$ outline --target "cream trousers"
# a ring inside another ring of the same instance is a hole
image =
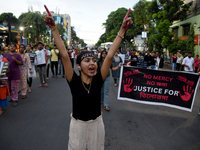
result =
[[[69,137],[68,150],[104,150],[105,133],[104,124],[102,119],[102,115],[101,115],[97,118],[94,120],[85,121],[77,120],[76,119],[72,117],[72,113],[71,115],[71,120],[70,124]]]

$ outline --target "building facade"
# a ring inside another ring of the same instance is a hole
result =
[[[52,11],[50,11],[54,19],[56,24],[60,24],[62,26],[60,27],[64,29],[64,32],[60,35],[63,40],[65,40],[68,45],[68,47],[71,43],[71,17],[67,14],[61,14],[55,13]],[[49,32],[51,41],[55,42],[54,41],[54,40],[50,29],[46,32]],[[48,13],[46,11],[42,13],[45,15]]]
[[[200,48],[198,48],[198,42],[200,42],[200,10],[200,0],[185,0],[184,3],[186,4],[190,4],[190,11],[188,12],[188,16],[186,20],[180,21],[175,21],[171,27],[174,33],[174,37],[179,37],[181,39],[188,39],[189,37],[190,25],[192,24],[197,26],[195,28],[194,26],[194,30],[195,36],[194,40],[195,48],[194,46],[195,52],[195,54],[200,54]]]

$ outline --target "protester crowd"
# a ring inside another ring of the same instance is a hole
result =
[[[31,89],[33,77],[36,77],[36,72],[38,72],[40,80],[40,83],[38,87],[48,87],[47,80],[49,80],[49,72],[51,67],[52,78],[58,78],[58,75],[62,75],[63,78],[65,78],[65,73],[64,68],[62,64],[62,58],[58,50],[56,45],[54,45],[53,49],[49,51],[49,45],[45,45],[43,42],[39,42],[37,45],[31,46],[30,44],[26,45],[21,44],[19,47],[19,52],[16,52],[16,44],[11,44],[7,53],[5,51],[1,51],[1,61],[7,61],[10,63],[9,68],[7,75],[8,79],[4,84],[1,82],[0,88],[5,89],[0,91],[1,97],[0,96],[1,101],[0,114],[4,113],[3,112],[3,107],[7,107],[7,96],[11,96],[9,102],[13,102],[12,106],[14,107],[18,105],[18,95],[22,94],[21,98],[25,100],[27,93],[31,93]],[[165,62],[164,58],[164,54],[155,53],[148,50],[144,53],[134,50],[129,51],[123,48],[120,53],[119,49],[115,54],[113,58],[112,64],[110,68],[112,77],[114,82],[114,86],[117,87],[120,74],[120,68],[123,63],[123,61],[119,54],[124,54],[126,59],[124,61],[125,64],[131,66],[156,70],[163,69]],[[200,60],[198,54],[194,60],[191,52],[187,52],[184,56],[178,52],[171,57],[171,61],[172,71],[179,71],[198,72]],[[104,82],[101,92],[101,106],[104,106],[104,109],[108,111],[110,110],[108,97],[109,97],[110,72],[109,72]],[[92,48],[90,50],[96,57],[98,68],[99,71],[108,52],[108,50],[104,49],[95,50],[95,54]],[[73,67],[78,54],[78,50],[70,49],[66,48],[68,53]],[[79,51],[89,51],[85,48]]]
[[[52,78],[57,78],[62,72],[62,77],[65,78],[64,68],[62,64],[62,58],[55,44],[53,50],[49,50],[49,46],[44,44],[43,42],[38,42],[38,44],[33,46],[29,44],[26,45],[22,44],[19,45],[19,49],[18,53],[16,48],[17,48],[16,44],[11,44],[6,52],[3,47],[0,50],[0,66],[2,62],[9,62],[9,66],[7,72],[4,76],[0,75],[0,115],[4,114],[3,113],[3,108],[8,106],[8,102],[12,102],[12,106],[15,107],[18,105],[19,97],[21,94],[21,99],[27,98],[27,92],[30,93],[32,92],[31,89],[33,78],[36,77],[36,73],[38,72],[40,80],[39,87],[48,87],[47,80],[49,80],[49,75],[50,67],[51,65]],[[72,64],[74,64],[74,59],[77,54],[74,50],[66,48],[70,55]],[[7,99],[8,96],[11,99]]]
[[[197,73],[199,69],[199,64],[200,62],[199,55],[196,55],[196,58],[191,57],[193,56],[192,52],[188,52],[184,55],[179,52],[179,51],[172,56],[171,59],[171,63],[169,62],[166,63],[165,61],[164,54],[160,54],[157,52],[155,53],[148,50],[144,53],[134,50],[129,51],[125,49],[124,48],[122,52],[121,50],[121,54],[125,54],[128,58],[127,63],[125,64],[132,66],[150,69],[156,70],[161,69],[163,69],[164,65],[172,66],[172,71],[184,71]]]

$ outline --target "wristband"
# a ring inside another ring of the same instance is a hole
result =
[[[51,27],[51,31],[53,31],[57,28],[56,27],[55,25],[52,29]]]
[[[122,37],[119,33],[119,31],[117,35],[122,39],[125,37]]]

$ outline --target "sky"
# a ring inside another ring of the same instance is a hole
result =
[[[130,8],[132,9],[133,7],[139,0],[4,0],[2,5],[1,3],[1,5],[0,14],[4,12],[12,12],[17,18],[21,15],[20,14],[28,11],[28,7],[31,6],[33,7],[33,11],[40,11],[42,14],[45,10],[44,5],[46,5],[50,11],[52,11],[56,12],[56,7],[60,14],[69,14],[71,18],[71,26],[74,26],[78,37],[82,39],[88,44],[96,44],[99,38],[105,31],[104,27],[102,25],[106,20],[108,15],[113,11],[117,11],[116,10],[121,7]]]

